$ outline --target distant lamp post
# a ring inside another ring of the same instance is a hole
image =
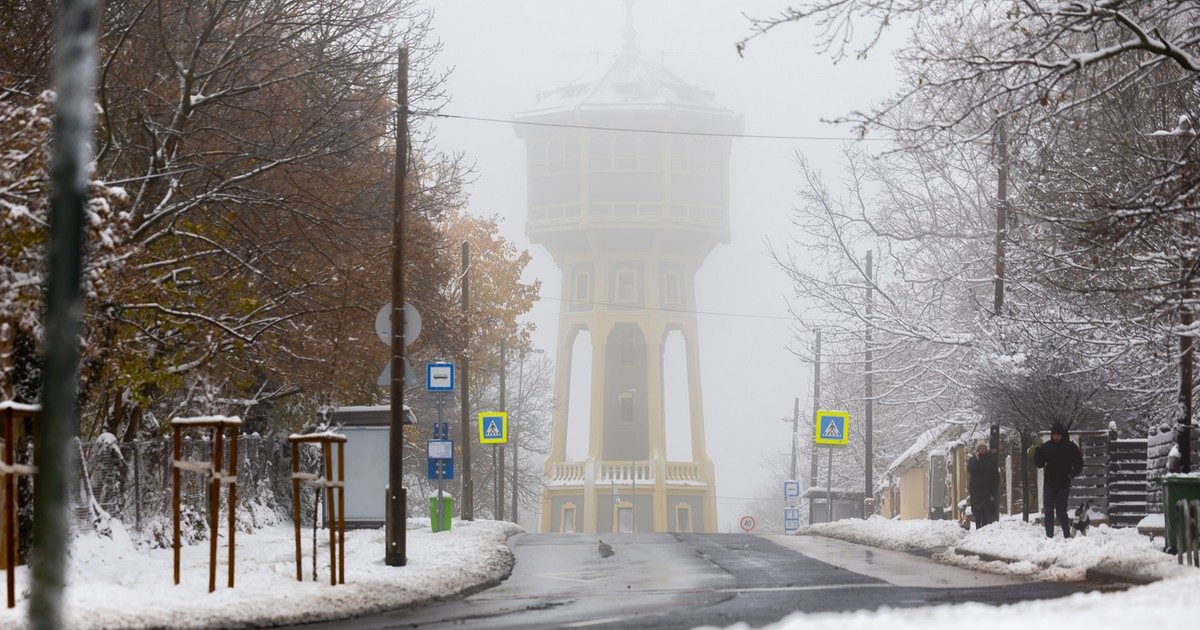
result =
[[[797,461],[798,455],[798,429],[799,407],[799,398],[794,398],[794,412],[792,418],[783,417],[779,419],[784,422],[789,422],[792,424],[791,452],[790,480],[794,481],[798,479]]]
[[[534,354],[545,355],[544,351],[540,349],[532,349],[528,350],[522,349],[519,355],[519,373],[517,407],[517,413],[510,415],[510,437],[512,452],[511,495],[511,508],[512,522],[518,523],[518,497],[519,493],[518,478],[518,464],[517,419],[524,411],[525,395],[523,389],[523,367],[526,354]]]

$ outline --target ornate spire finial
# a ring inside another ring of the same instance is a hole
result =
[[[624,0],[626,17],[625,30],[623,31],[624,49],[625,54],[633,52],[636,48],[635,42],[636,38],[636,32],[634,28],[634,22],[633,13],[635,0]]]

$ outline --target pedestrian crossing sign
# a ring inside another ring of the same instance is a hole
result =
[[[820,410],[816,414],[814,442],[819,445],[827,445],[842,446],[849,443],[849,423],[850,417],[848,412],[838,411]]]
[[[508,414],[505,412],[482,412],[478,414],[479,440],[481,444],[503,444],[508,442]]]

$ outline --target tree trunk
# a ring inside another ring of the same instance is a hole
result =
[[[1021,484],[1022,510],[1023,522],[1029,522],[1029,507],[1028,503],[1029,499],[1028,482],[1028,460],[1029,438],[1028,434],[1022,433],[1020,437],[1021,447]]]

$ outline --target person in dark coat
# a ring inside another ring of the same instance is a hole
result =
[[[1082,453],[1077,445],[1070,441],[1067,429],[1060,423],[1055,423],[1051,429],[1051,439],[1038,447],[1035,452],[1036,467],[1044,469],[1043,484],[1043,501],[1044,521],[1047,537],[1053,538],[1056,517],[1065,538],[1071,537],[1067,508],[1072,481],[1082,471],[1083,465]]]
[[[980,443],[976,447],[974,456],[970,457],[967,462],[967,468],[969,475],[969,493],[971,509],[977,529],[998,521],[998,510],[997,499],[999,484],[999,473],[997,459],[995,453],[989,451],[986,444]]]

